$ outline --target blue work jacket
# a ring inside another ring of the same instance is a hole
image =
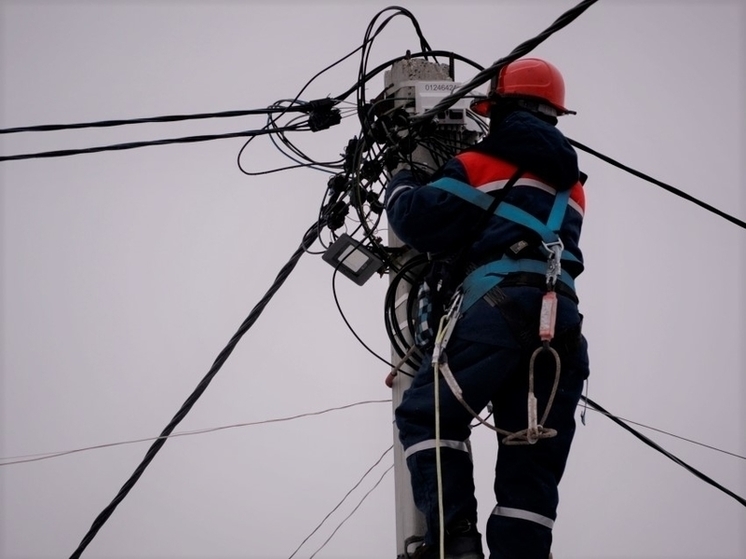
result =
[[[455,179],[488,193],[503,188],[519,166],[525,172],[502,200],[528,212],[544,222],[548,218],[557,191],[571,190],[569,203],[559,234],[565,249],[577,260],[566,269],[574,278],[583,271],[583,262],[579,242],[585,206],[585,198],[575,151],[564,136],[557,128],[525,111],[516,111],[504,118],[482,141],[451,159],[425,184],[419,184],[409,170],[401,170],[391,179],[386,192],[386,210],[390,226],[401,240],[419,251],[441,256],[457,254],[468,242],[466,260],[474,264],[481,264],[498,259],[523,242],[535,247],[541,242],[537,234],[526,227],[501,217],[491,216],[480,232],[474,232],[475,228],[482,220],[484,210],[449,192],[430,186],[438,179],[444,177]],[[537,258],[529,251],[517,257]]]

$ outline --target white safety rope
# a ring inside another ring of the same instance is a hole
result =
[[[454,295],[447,311],[440,320],[434,344],[432,358],[434,390],[435,422],[435,444],[439,531],[439,559],[445,559],[445,530],[441,449],[440,396],[439,379],[441,372],[446,383],[456,399],[477,421],[504,437],[502,443],[508,445],[518,445],[535,444],[538,440],[556,436],[558,431],[544,427],[557,392],[560,378],[561,364],[559,353],[548,344],[553,339],[557,305],[556,294],[552,288],[559,272],[559,249],[551,251],[547,279],[550,289],[543,299],[540,321],[540,336],[542,343],[531,355],[529,365],[528,408],[528,428],[515,432],[511,432],[490,424],[469,406],[463,397],[463,392],[448,364],[445,350],[458,320],[463,299],[463,293],[459,289]],[[555,360],[554,382],[541,419],[538,419],[538,402],[534,392],[535,368],[535,360],[541,352],[549,352]]]
[[[435,436],[436,470],[438,501],[439,533],[439,559],[445,559],[445,531],[441,453],[439,371],[442,359],[445,363],[444,350],[456,325],[459,316],[463,295],[460,290],[455,293],[448,310],[439,322],[439,326],[434,345],[432,358],[435,407]]]

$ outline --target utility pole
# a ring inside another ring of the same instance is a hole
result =
[[[394,99],[394,107],[403,107],[411,114],[419,114],[432,107],[440,99],[452,91],[448,82],[453,82],[452,68],[448,65],[417,58],[398,61],[385,74],[385,97]],[[410,476],[405,460],[396,425],[394,425],[394,454],[395,500],[397,553],[398,559],[408,558],[407,542],[410,538],[425,535],[425,517],[415,508],[410,481]],[[450,111],[448,115],[439,115],[439,127],[443,127],[446,134],[462,141],[470,135],[475,139],[476,134],[465,129],[465,108],[460,108]],[[393,409],[398,408],[404,392],[411,384],[414,370],[405,364],[393,379],[392,392]],[[403,280],[398,286],[395,298],[397,304],[395,315],[397,323],[404,326],[407,321],[407,295],[412,286]],[[417,162],[427,164],[435,170],[436,164],[426,149],[418,146],[416,154]],[[404,245],[389,228],[388,246],[395,249]],[[410,250],[399,257],[397,264],[405,265],[416,253]],[[400,359],[392,348],[393,363]],[[408,338],[408,343],[412,346],[413,340]]]

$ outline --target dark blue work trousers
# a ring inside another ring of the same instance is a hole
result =
[[[497,504],[487,523],[486,533],[491,559],[548,559],[552,540],[552,528],[558,506],[558,485],[564,471],[575,429],[574,415],[589,369],[586,339],[579,333],[580,316],[576,304],[566,297],[560,297],[557,321],[558,349],[561,359],[559,387],[544,427],[557,430],[557,436],[528,445],[499,445],[494,486]],[[463,314],[446,349],[449,366],[463,392],[463,398],[475,412],[480,412],[492,401],[495,426],[513,433],[527,428],[527,404],[530,355],[535,348],[519,342],[515,321],[506,320],[504,313],[482,299]],[[425,543],[436,544],[439,532],[435,437],[434,371],[427,355],[396,411],[396,422],[410,472],[415,504],[425,515],[427,527]],[[441,376],[439,382],[440,445],[443,487],[444,522],[446,529],[467,520],[477,525],[477,509],[471,457],[468,444],[473,417],[455,397]],[[554,381],[555,361],[548,352],[543,352],[535,362],[534,392],[538,400],[538,416],[541,420]],[[534,288],[516,287],[504,289],[524,317],[538,317],[542,292]],[[559,332],[574,332],[573,340],[560,339]]]

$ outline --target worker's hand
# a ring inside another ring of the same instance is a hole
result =
[[[385,163],[391,179],[399,173],[406,170],[412,172],[416,182],[424,184],[436,169],[432,156],[428,150],[422,146],[418,146],[409,154],[404,156],[399,152],[390,152],[385,158]]]
[[[383,163],[390,176],[393,176],[402,170],[411,168],[404,155],[396,148],[389,148],[383,155]]]
[[[421,145],[418,145],[411,154],[410,159],[412,167],[427,174],[432,174],[435,170],[436,166],[434,162],[433,157],[429,150]]]
[[[407,170],[411,170],[411,167],[409,163],[404,161],[401,161],[392,169],[391,174],[392,177],[399,173],[400,171]]]

